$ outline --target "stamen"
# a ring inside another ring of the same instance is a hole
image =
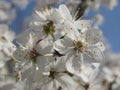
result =
[[[54,69],[51,69],[49,76],[49,78],[55,79],[56,71],[55,73]]]
[[[84,46],[82,42],[80,41],[75,41],[74,39],[75,50],[79,51],[77,52],[82,52],[84,50],[82,50]]]
[[[48,35],[55,32],[55,30],[54,23],[51,21],[50,21],[45,25],[43,26],[44,32]]]

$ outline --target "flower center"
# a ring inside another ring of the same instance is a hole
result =
[[[56,71],[55,73],[54,69],[50,70],[50,72],[49,77],[53,79],[55,79]]]
[[[75,49],[78,53],[81,52],[83,52],[84,46],[84,44],[80,41],[74,41]]]
[[[83,44],[81,41],[74,41],[75,46],[78,50],[79,49],[83,48],[84,45]]]
[[[55,29],[53,21],[49,21],[46,25],[43,26],[44,31],[47,35],[52,34],[55,32]]]
[[[35,64],[36,61],[36,57],[40,55],[39,54],[34,48],[31,52],[30,50],[29,56],[30,54],[30,57]]]

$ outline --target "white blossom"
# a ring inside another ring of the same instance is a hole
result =
[[[102,34],[99,30],[95,29],[91,29],[93,30],[87,30],[83,33],[76,32],[72,32],[68,33],[68,34],[65,38],[57,40],[55,43],[54,48],[56,50],[60,53],[63,54],[65,54],[68,60],[67,60],[68,62],[70,57],[71,59],[72,57],[73,63],[75,59],[76,60],[80,63],[82,64],[85,63],[96,62],[100,61],[104,59],[103,52],[105,49],[104,45],[101,41],[101,38]]]
[[[99,26],[99,25],[103,24],[104,20],[104,18],[101,14],[97,14],[94,18],[93,20],[95,21],[95,24]]]
[[[37,36],[38,34],[38,38],[41,33],[43,37],[50,37],[51,39],[51,36],[54,41],[57,37],[58,38],[62,36],[62,32],[65,32],[63,31],[61,25],[62,27],[61,23],[63,19],[62,18],[59,11],[57,9],[53,8],[50,9],[46,9],[43,11],[35,11],[36,13],[34,16],[33,21],[32,25],[33,23],[33,28],[37,28],[34,30],[36,33]]]
[[[95,17],[91,17],[93,20],[87,20],[85,15],[85,11],[91,8],[98,10],[102,6],[108,7],[109,9],[113,9],[117,4],[117,0],[69,0],[65,1],[67,5],[59,5],[59,4],[65,2],[62,0],[20,0],[22,1],[16,0],[1,0],[0,3],[0,90],[119,90],[120,88],[120,55],[110,52],[106,50],[106,46],[102,32],[99,28],[103,21],[101,14],[96,14]],[[25,9],[29,5],[27,4],[35,2],[37,6],[35,7],[34,12],[28,20],[30,23],[29,25],[25,24],[26,27],[24,31],[19,34],[15,35],[15,34],[11,29],[13,23],[9,23],[14,19],[15,13],[15,7],[17,7],[16,10]],[[58,9],[53,7],[58,5]],[[79,14],[83,13],[80,18]],[[73,9],[73,11],[69,9]],[[80,8],[79,10],[78,5]]]
[[[16,48],[14,44],[11,42],[13,41],[15,36],[14,32],[9,29],[8,26],[9,25],[4,24],[0,24],[0,51],[4,57],[4,60],[6,58],[7,59],[11,57],[12,55],[12,54]],[[2,57],[1,56],[1,58],[2,58]]]
[[[65,63],[63,58],[59,58],[61,59],[56,60],[58,61],[52,62],[47,66],[46,65],[45,72],[43,72],[43,78],[41,78],[42,84],[41,82],[41,86],[40,84],[42,90],[47,90],[45,89],[49,90],[53,89],[56,90],[61,87],[61,89],[66,90],[71,90],[69,89],[73,90],[74,90],[74,89],[76,86],[75,82],[73,80],[69,75],[69,73],[68,75],[65,67]]]
[[[10,22],[15,18],[16,14],[15,8],[12,8],[12,4],[8,2],[5,0],[0,0],[0,21],[4,22],[5,23],[9,23]]]

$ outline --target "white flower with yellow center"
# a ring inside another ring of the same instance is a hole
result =
[[[43,74],[40,81],[41,81],[40,88],[42,90],[60,90],[58,89],[62,90],[60,89],[65,90],[74,90],[74,89],[76,86],[76,84],[72,78],[71,76],[70,78],[70,76],[66,70],[65,66],[65,62],[64,62],[63,58],[59,58],[57,61],[49,63],[45,68],[45,70],[44,68],[45,72],[43,72]]]
[[[36,33],[36,35],[38,35],[42,33],[43,37],[47,36],[48,38],[50,35],[50,39],[52,37],[53,40],[55,40],[57,36],[58,37],[60,33],[61,35],[61,32],[64,32],[62,28],[61,27],[61,23],[63,19],[62,18],[59,11],[57,11],[59,10],[55,8],[47,9],[49,8],[45,8],[45,10],[41,11],[35,11],[36,13],[34,16],[32,24],[33,24],[33,29],[36,29],[34,30]]]
[[[52,46],[48,44],[46,46],[46,40],[43,40],[41,39],[36,42],[35,41],[31,34],[30,35],[29,39],[25,46],[21,45],[19,46],[21,47],[17,48],[13,55],[14,57],[18,62],[18,64],[16,64],[16,65],[19,70],[18,69],[18,74],[22,72],[20,71],[27,72],[27,71],[30,72],[26,74],[22,74],[25,75],[22,77],[27,78],[31,77],[34,73],[41,73],[36,71],[39,69],[39,70],[43,70],[44,66],[46,63],[47,59],[51,57],[53,55],[49,53],[51,53]],[[18,78],[19,80],[19,77]]]
[[[102,34],[99,30],[95,29],[91,29],[93,30],[87,30],[83,33],[76,32],[72,31],[74,32],[69,32],[66,36],[65,38],[57,40],[55,43],[54,48],[55,50],[62,54],[65,54],[67,58],[67,61],[69,61],[69,58],[72,58],[74,63],[75,59],[77,61],[81,63],[81,64],[85,63],[96,62],[100,61],[104,59],[103,52],[105,49],[104,45],[101,40]]]

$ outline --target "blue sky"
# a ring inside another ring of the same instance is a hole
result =
[[[104,35],[107,39],[110,44],[111,44],[112,50],[114,52],[119,52],[120,54],[120,4],[119,6],[120,0],[118,0],[119,2],[117,7],[113,9],[115,10],[111,11],[110,11],[104,8],[102,8],[100,9],[100,13],[102,13],[103,17],[104,15],[105,20],[102,26],[101,27],[102,30]]]
[[[94,13],[98,13],[98,12],[100,13],[104,16],[105,19],[103,24],[100,28],[103,32],[104,36],[106,37],[108,41],[111,45],[112,49],[113,52],[120,53],[120,4],[119,6],[120,0],[118,0],[119,2],[117,7],[116,7],[111,11],[104,7],[101,7],[99,11],[97,12],[92,11],[91,10],[89,14],[88,12],[88,17],[90,14],[90,16]],[[17,12],[17,16],[15,20],[11,26],[16,33],[18,34],[20,30],[23,23],[23,21],[26,17],[32,13],[31,11],[35,5],[35,3],[33,2],[29,5],[28,5],[27,9],[22,11],[22,9],[21,11],[18,7]]]

